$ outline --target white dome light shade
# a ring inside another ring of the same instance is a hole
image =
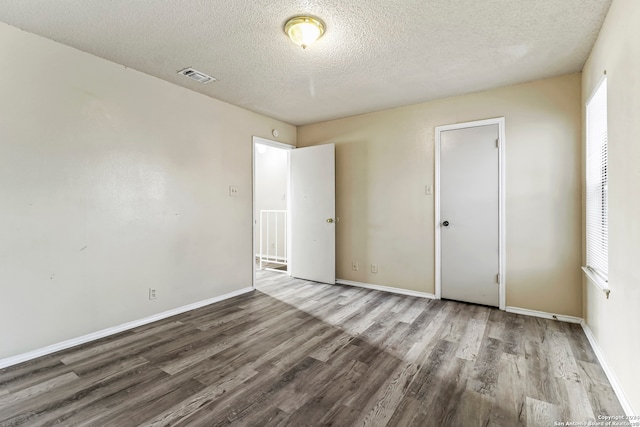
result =
[[[284,29],[286,33],[293,42],[303,48],[305,48],[316,41],[324,34],[325,26],[323,22],[317,18],[306,16],[299,16],[289,19],[287,22]]]

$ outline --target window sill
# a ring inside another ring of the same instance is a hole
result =
[[[588,268],[586,267],[581,267],[583,271],[591,283],[593,283],[599,290],[603,291],[606,295],[607,299],[609,298],[610,288],[608,287],[608,283]]]

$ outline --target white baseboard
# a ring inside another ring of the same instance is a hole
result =
[[[384,286],[353,281],[341,279],[337,279],[335,283],[339,284],[358,287],[375,290],[392,293],[410,296],[432,299],[436,298],[434,294],[426,293],[415,291],[398,288]]]
[[[253,287],[248,287],[216,297],[183,306],[119,325],[88,334],[44,347],[11,357],[0,359],[0,369],[53,353],[115,334],[179,314],[202,307],[246,293],[253,291]]]
[[[560,321],[569,323],[582,324],[583,320],[584,319],[572,316],[556,314],[533,310],[507,306],[505,311],[511,313],[524,315]]]
[[[584,320],[581,325],[595,354],[607,377],[624,411],[627,416],[634,416],[639,414],[634,411],[621,386],[615,374],[606,361],[604,354],[600,348],[592,331]]]

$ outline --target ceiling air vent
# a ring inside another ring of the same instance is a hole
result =
[[[177,73],[204,84],[217,80],[213,77],[196,70],[192,68],[185,68]]]

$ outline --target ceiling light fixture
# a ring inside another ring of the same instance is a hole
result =
[[[285,32],[294,43],[300,46],[304,49],[308,46],[316,41],[324,34],[325,26],[321,20],[317,18],[309,16],[297,16],[288,20],[285,25],[284,30]]]

